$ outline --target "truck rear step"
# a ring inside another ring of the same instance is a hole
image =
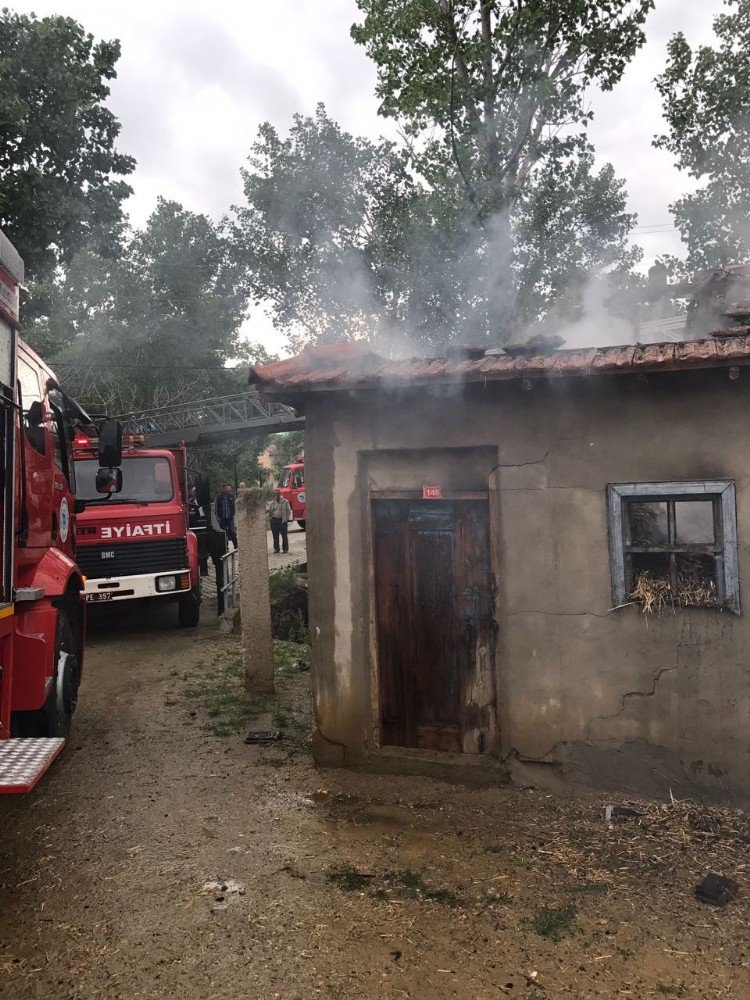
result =
[[[26,793],[32,789],[64,747],[66,740],[62,738],[13,738],[0,741],[0,794]]]

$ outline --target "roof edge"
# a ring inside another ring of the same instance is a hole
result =
[[[617,347],[561,350],[533,356],[515,354],[475,358],[414,359],[407,361],[387,361],[366,350],[353,355],[338,357],[332,344],[323,359],[304,353],[275,364],[252,368],[248,380],[269,395],[298,397],[310,393],[365,390],[403,390],[450,385],[578,376],[692,371],[750,366],[750,334],[716,340],[711,339],[643,345],[625,345]]]

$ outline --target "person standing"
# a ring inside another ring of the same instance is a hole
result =
[[[289,502],[283,498],[279,489],[275,489],[272,502],[266,507],[270,518],[270,525],[273,538],[274,552],[280,553],[280,541],[283,548],[283,552],[287,554],[289,550],[288,533],[288,524],[292,517],[292,511]]]
[[[238,547],[235,525],[235,498],[230,484],[225,484],[217,495],[215,503],[215,510],[220,528],[224,531],[236,550]]]

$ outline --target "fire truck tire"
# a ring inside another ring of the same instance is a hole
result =
[[[297,522],[302,531],[306,531],[306,521],[304,520],[298,520]]]
[[[198,625],[200,616],[200,588],[196,587],[181,596],[178,603],[178,621],[181,626],[187,628],[193,628]]]
[[[38,714],[37,735],[49,737],[67,737],[70,733],[72,718],[78,699],[79,660],[72,621],[62,608],[57,614],[55,649],[55,674],[52,687],[45,704]]]

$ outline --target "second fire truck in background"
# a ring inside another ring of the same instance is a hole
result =
[[[300,454],[294,462],[284,467],[279,478],[278,487],[282,495],[290,504],[293,518],[304,531],[306,527],[306,498],[304,456]]]
[[[89,605],[140,599],[177,601],[179,623],[187,628],[198,625],[200,610],[200,588],[198,542],[195,534],[190,530],[185,447],[151,448],[143,446],[143,438],[136,435],[126,436],[122,462],[122,490],[117,496],[100,497],[95,489],[96,443],[94,439],[81,434],[76,440],[75,462],[78,498],[87,505],[78,520],[78,562],[86,577],[85,598]]]

